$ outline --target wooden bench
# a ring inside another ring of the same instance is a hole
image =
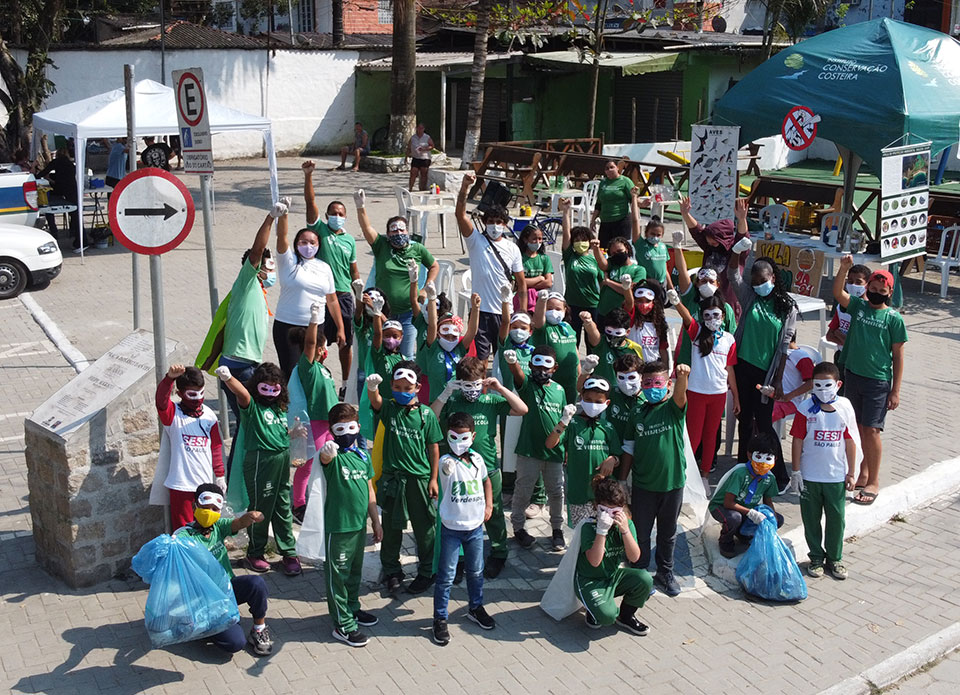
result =
[[[574,183],[581,185],[586,182],[595,179],[602,179],[606,163],[611,160],[616,161],[623,167],[628,160],[622,157],[567,152],[554,161],[550,161],[545,167],[550,170],[550,175],[566,177]]]
[[[490,145],[486,150],[482,159],[473,165],[477,180],[468,193],[468,197],[473,198],[488,181],[497,181],[515,190],[518,199],[524,198],[528,204],[532,204],[534,199],[533,187],[542,177],[541,164],[542,152],[529,148],[500,145]]]
[[[748,204],[751,210],[756,211],[769,204],[770,200],[781,205],[789,201],[800,201],[811,204],[826,205],[826,209],[821,210],[820,214],[838,211],[842,209],[843,186],[835,184],[820,183],[803,180],[775,177],[762,176],[754,181],[748,199]]]

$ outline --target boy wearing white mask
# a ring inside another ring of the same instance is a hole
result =
[[[426,403],[433,403],[447,384],[454,379],[456,366],[466,355],[477,333],[479,318],[480,295],[474,293],[471,298],[471,306],[468,325],[465,330],[460,316],[446,316],[438,320],[437,311],[436,290],[430,282],[427,286],[427,334],[423,348],[418,351],[416,361],[422,370],[427,380],[429,391]]]
[[[590,353],[597,358],[596,365],[589,355],[581,364],[581,373],[588,372],[588,367],[594,367],[591,375],[610,381],[615,380],[614,361],[623,355],[634,354],[642,360],[643,348],[637,343],[629,339],[630,315],[622,309],[614,309],[603,317],[603,336],[598,326],[593,321],[589,312],[581,312],[580,317]]]
[[[580,412],[567,423],[562,417],[546,440],[546,447],[551,449],[557,446],[563,437],[566,456],[566,499],[568,507],[568,526],[574,528],[579,521],[591,517],[595,510],[593,502],[592,479],[598,474],[605,478],[613,475],[619,464],[619,457],[622,453],[620,438],[604,415],[610,403],[610,385],[605,379],[591,377],[583,383],[581,399],[578,404]],[[577,406],[567,405],[564,414],[571,408],[577,411]]]
[[[431,487],[439,488],[440,545],[434,599],[433,641],[440,646],[448,645],[450,638],[447,624],[449,595],[461,547],[463,548],[469,601],[467,617],[485,630],[492,630],[496,623],[486,612],[483,605],[483,522],[489,520],[493,511],[493,499],[491,485],[483,457],[471,449],[474,442],[474,420],[469,414],[456,412],[450,415],[446,438],[451,453],[442,456],[431,477]]]
[[[845,492],[854,490],[859,440],[853,408],[848,399],[837,395],[841,384],[838,367],[831,362],[822,362],[814,367],[812,395],[801,404],[794,418],[791,433],[793,437],[791,487],[800,493],[800,508],[810,561],[807,572],[814,579],[823,576],[825,567],[835,579],[842,580],[849,574],[842,562],[842,550],[845,522]]]
[[[515,352],[522,370],[529,375],[529,361],[535,347],[532,342],[532,322],[529,314],[521,312],[511,314],[512,302],[511,304],[512,290],[505,286],[502,290],[502,319],[499,344],[500,350],[499,358],[502,378],[507,381],[510,372],[509,368],[503,357],[503,351],[510,350]]]
[[[472,450],[483,458],[492,492],[493,508],[492,514],[485,524],[491,547],[490,555],[485,564],[484,575],[492,579],[500,574],[508,556],[506,525],[502,499],[502,475],[497,454],[496,438],[498,422],[506,415],[523,416],[528,412],[527,404],[495,378],[485,378],[485,365],[478,358],[467,356],[456,366],[456,379],[450,381],[431,406],[440,419],[441,431],[446,431],[452,414],[465,413],[473,418],[474,434]],[[458,565],[457,577],[462,574],[462,565]]]
[[[611,384],[610,398],[611,404],[607,411],[607,419],[612,425],[622,444],[627,430],[627,424],[635,408],[645,402],[641,387],[641,371],[643,367],[643,361],[634,354],[628,354],[620,357],[614,362],[615,384]]]

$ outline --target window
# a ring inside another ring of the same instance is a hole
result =
[[[295,22],[296,31],[302,33],[312,32],[316,30],[315,23],[315,9],[313,0],[302,0],[296,4],[296,24]]]
[[[392,24],[392,0],[377,0],[378,24]]]

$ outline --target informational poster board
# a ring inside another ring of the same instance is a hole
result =
[[[925,253],[928,222],[930,166],[931,156],[930,142],[882,149],[881,194],[881,227],[880,232],[881,256],[883,263],[915,257]]]
[[[690,198],[692,207],[691,213],[698,222],[705,225],[723,219],[733,219],[737,193],[737,154],[739,143],[739,126],[693,125],[692,132],[689,183]]]
[[[790,246],[774,241],[761,240],[756,242],[755,251],[755,257],[769,257],[776,261],[785,277],[791,286],[791,292],[805,296],[819,296],[821,279],[823,274],[824,258],[823,251],[801,246]]]

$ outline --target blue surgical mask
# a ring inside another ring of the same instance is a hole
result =
[[[336,231],[343,229],[346,221],[345,217],[340,216],[336,215],[328,215],[327,221],[327,225],[331,230]]]
[[[759,285],[754,285],[753,289],[758,296],[762,297],[766,297],[773,291],[774,287],[774,283],[771,279]]]
[[[268,272],[262,282],[263,287],[267,288],[275,285],[277,281],[277,274],[274,270],[270,272]]]
[[[406,406],[411,404],[417,397],[417,392],[402,392],[393,390],[392,395],[394,399],[398,404]]]
[[[646,242],[652,246],[656,246],[660,241],[661,237],[657,236],[653,236],[649,237],[646,237]]]
[[[652,388],[646,388],[642,389],[643,394],[647,401],[651,403],[656,403],[662,401],[667,395],[668,391],[668,387],[654,387]]]

